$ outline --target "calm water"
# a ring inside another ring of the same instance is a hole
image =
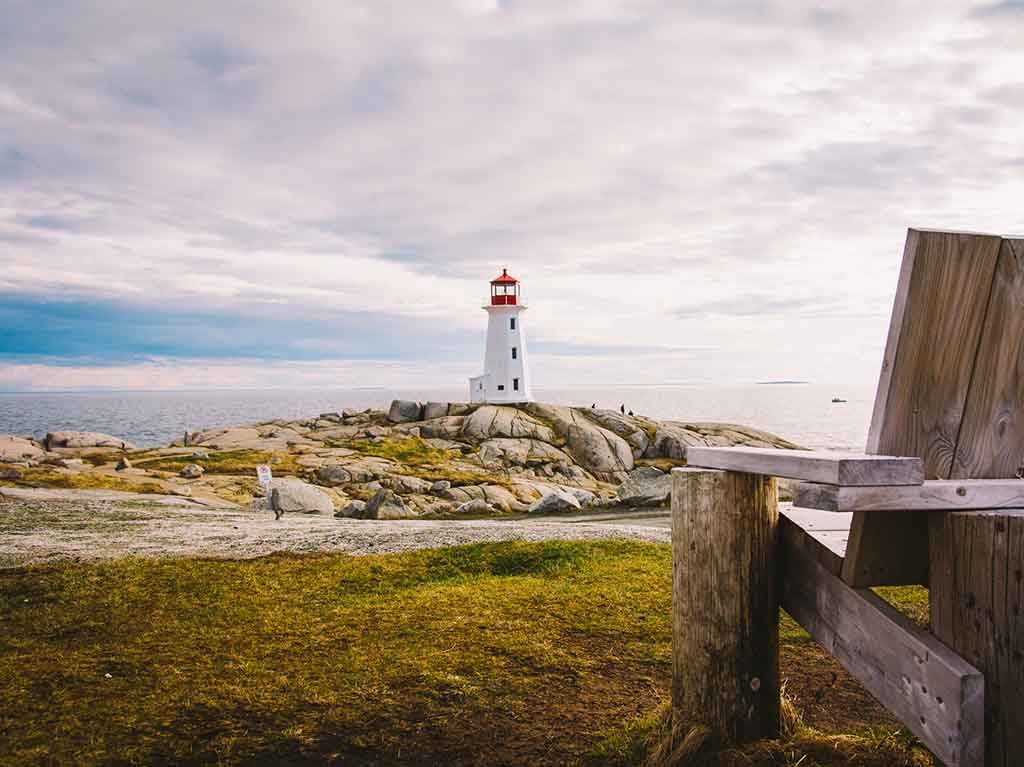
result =
[[[244,424],[275,418],[301,418],[344,408],[386,408],[393,398],[446,401],[466,401],[465,387],[447,389],[369,389],[62,393],[0,393],[0,434],[44,435],[49,430],[94,430],[114,434],[143,446],[162,445],[181,436],[184,430],[195,431],[217,426]],[[559,404],[616,408],[622,404],[640,414],[659,419],[680,419],[734,422],[771,431],[807,447],[863,450],[874,396],[873,388],[855,387],[845,390],[811,384],[796,385],[636,386],[559,389],[534,388],[537,400]],[[832,396],[848,399],[848,403],[832,404]]]

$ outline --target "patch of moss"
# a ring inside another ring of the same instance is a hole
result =
[[[444,450],[432,447],[421,438],[410,436],[408,437],[385,437],[374,440],[357,440],[350,442],[346,446],[365,455],[369,455],[388,459],[408,465],[429,466],[441,464],[450,461],[455,451]]]
[[[209,452],[208,458],[195,458],[190,455],[170,456],[165,455],[135,460],[135,465],[140,468],[178,473],[187,464],[199,464],[207,473],[220,474],[255,475],[256,467],[261,464],[270,464],[275,473],[291,474],[300,473],[305,469],[298,464],[294,455],[286,451],[276,452],[246,449]]]
[[[138,493],[167,493],[165,489],[157,483],[149,482],[138,482],[91,472],[57,472],[45,466],[22,470],[22,478],[15,480],[6,480],[0,483],[6,486],[37,488],[70,489],[98,489]]]

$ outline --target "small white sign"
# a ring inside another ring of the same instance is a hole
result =
[[[256,469],[257,473],[257,477],[259,484],[265,488],[272,481],[272,474],[270,466],[265,464],[263,465],[257,465]]]

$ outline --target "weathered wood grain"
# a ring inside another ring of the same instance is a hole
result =
[[[851,523],[852,514],[821,511],[793,507],[780,509],[780,515],[787,520],[788,524],[780,525],[780,534],[786,538],[785,545],[801,551],[810,558],[820,564],[831,574],[837,577],[840,575]]]
[[[781,524],[782,607],[834,656],[855,678],[947,765],[962,767],[983,767],[983,721],[985,686],[980,672],[868,589],[853,589],[789,542],[802,535],[784,515]]]
[[[674,720],[690,725],[703,724],[732,743],[778,736],[780,700],[778,656],[778,598],[776,588],[776,553],[778,518],[777,483],[772,477],[695,469],[673,470],[672,517],[673,576],[673,677],[672,700]]]
[[[929,480],[918,486],[868,487],[847,487],[801,482],[794,485],[794,504],[799,507],[834,512],[884,511],[895,512],[915,512],[1000,509],[1024,509],[1024,479],[981,479],[977,480]]]
[[[949,478],[975,364],[1001,244],[999,236],[910,229],[908,235],[867,445],[867,453],[921,457],[926,479]],[[851,585],[861,586],[928,582],[928,539],[926,519],[912,515],[874,515],[859,513],[854,515],[842,578]]]
[[[1024,574],[1024,511],[991,511],[936,514],[930,517],[932,564],[930,603],[932,630],[939,639],[983,672],[986,686],[986,746],[988,767],[1016,767],[1024,757]]]
[[[954,478],[1012,478],[1024,469],[1024,239],[1004,239],[1001,246],[979,348],[950,475]]]
[[[825,483],[855,486],[876,485],[907,485],[920,484],[923,480],[921,459],[825,451],[806,451],[743,447],[707,447],[689,446],[686,451],[687,465]]]

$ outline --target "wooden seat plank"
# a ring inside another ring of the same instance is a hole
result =
[[[781,506],[779,515],[785,518],[787,524],[780,526],[780,535],[785,538],[785,545],[803,552],[814,561],[820,563],[830,574],[839,577],[847,545],[849,530],[852,520],[852,514],[828,512],[802,508]]]

